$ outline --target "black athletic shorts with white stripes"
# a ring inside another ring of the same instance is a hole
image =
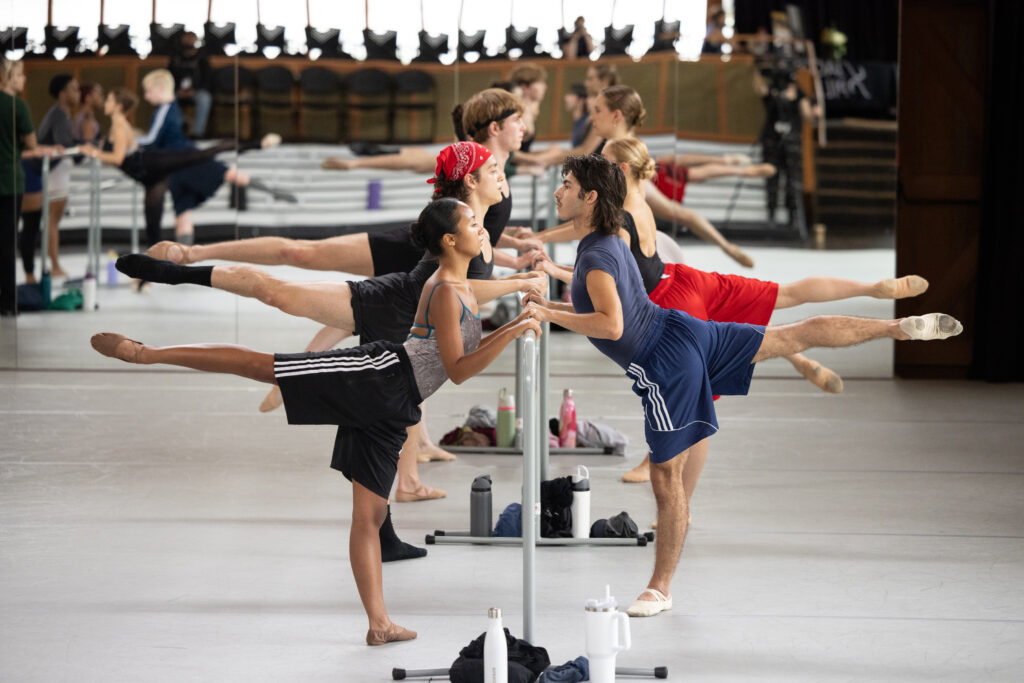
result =
[[[381,341],[359,346],[315,353],[275,354],[275,378],[281,390],[289,424],[331,424],[339,426],[331,467],[342,472],[350,481],[357,482],[383,498],[388,498],[396,474],[399,454],[406,437],[406,428],[420,421],[419,394],[409,359],[402,344]]]

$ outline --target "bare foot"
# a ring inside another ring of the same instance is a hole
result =
[[[356,168],[354,160],[347,160],[337,157],[327,157],[321,164],[321,168],[325,170],[351,170]]]
[[[103,355],[119,359],[131,363],[141,363],[141,353],[145,346],[141,343],[130,339],[121,334],[105,332],[92,335],[91,344],[94,349]]]
[[[928,280],[916,275],[910,275],[899,278],[889,278],[878,281],[874,287],[876,298],[889,299],[898,299],[916,296],[926,291],[929,285]]]
[[[148,249],[146,253],[149,256],[156,259],[170,261],[174,263],[183,265],[191,263],[189,258],[190,246],[172,241],[162,241],[155,244]]]
[[[390,623],[386,628],[380,629],[368,629],[366,637],[367,645],[373,646],[377,646],[392,642],[411,640],[417,638],[417,633],[393,623]]]
[[[259,407],[259,412],[270,412],[278,408],[282,404],[283,400],[280,389],[277,385],[271,389],[263,400]]]
[[[628,483],[641,483],[650,481],[650,463],[649,458],[645,456],[643,462],[622,475],[622,481]]]
[[[417,462],[424,463],[434,461],[452,461],[456,459],[456,455],[453,454],[432,443],[428,442],[419,444],[419,452],[417,456]]]
[[[63,278],[67,278],[68,276],[66,272],[61,267],[57,265],[53,265],[51,268],[50,275],[52,279]]]
[[[754,260],[744,252],[736,245],[729,243],[723,249],[727,255],[728,255],[741,265],[749,268],[754,266]]]
[[[745,174],[749,177],[761,178],[765,178],[773,176],[776,174],[777,170],[775,166],[767,163],[763,163],[748,167]]]

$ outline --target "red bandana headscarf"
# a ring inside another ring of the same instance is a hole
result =
[[[487,147],[474,142],[461,141],[444,148],[438,155],[435,170],[435,177],[426,181],[432,184],[443,174],[444,178],[451,181],[459,180],[478,169],[493,155]]]

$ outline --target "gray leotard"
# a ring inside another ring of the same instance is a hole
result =
[[[429,322],[429,309],[430,301],[438,286],[444,283],[437,283],[428,297],[425,313],[425,324],[414,325],[428,330],[426,335],[410,334],[403,345],[409,357],[420,397],[424,400],[435,392],[449,378],[443,365],[434,332],[434,327]],[[468,354],[477,348],[481,339],[481,327],[479,315],[474,315],[460,298],[463,308],[460,318],[460,327],[463,343],[463,353]]]

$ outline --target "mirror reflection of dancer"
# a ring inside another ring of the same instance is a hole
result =
[[[827,276],[810,277],[788,283],[767,282],[737,275],[704,272],[685,265],[661,262],[656,245],[656,228],[653,214],[644,199],[644,185],[654,173],[654,164],[644,143],[635,137],[613,139],[604,146],[602,155],[621,169],[626,181],[624,225],[621,235],[626,241],[636,262],[648,297],[661,308],[680,310],[700,320],[768,325],[773,311],[806,303],[832,301],[859,296],[887,299],[897,299],[916,296],[927,290],[928,282],[920,276],[912,275],[869,283]],[[784,356],[806,379],[825,392],[840,393],[843,387],[842,379],[833,371],[799,353]],[[644,462],[623,475],[623,481],[636,483],[650,480],[650,460],[645,455]],[[552,263],[545,258],[540,266],[549,274],[571,284],[572,270]],[[696,484],[687,481],[688,500]],[[707,453],[690,455],[703,459]]]
[[[530,329],[540,335],[540,325],[527,312],[482,340],[477,301],[467,278],[468,267],[487,239],[484,230],[468,205],[448,198],[430,203],[413,226],[413,238],[438,259],[439,267],[426,283],[419,300],[412,333],[404,343],[380,342],[320,353],[277,354],[263,353],[238,346],[210,344],[163,347],[151,347],[111,332],[94,335],[92,345],[101,354],[137,364],[168,364],[210,372],[234,374],[281,387],[290,424],[338,424],[339,434],[331,465],[352,482],[353,506],[349,545],[350,564],[369,623],[366,641],[369,646],[416,638],[416,633],[391,622],[384,603],[380,533],[388,512],[387,498],[395,476],[398,457],[408,427],[420,420],[419,404],[449,379],[458,384],[484,370],[509,343]],[[203,270],[209,286],[212,267]]]
[[[131,125],[127,119],[137,105],[138,99],[133,92],[121,87],[115,87],[107,96],[104,102],[104,113],[112,119],[108,137],[111,149],[107,152],[91,144],[83,144],[80,148],[84,155],[97,159],[106,164],[116,166],[127,175],[147,187],[154,186],[168,178],[171,174],[182,169],[208,162],[220,153],[237,149],[234,141],[224,141],[202,149],[193,147],[173,149],[154,149],[136,145]],[[259,144],[242,146],[242,150],[273,147],[280,142],[279,136],[267,135]],[[234,182],[244,181],[243,175],[229,169],[225,173],[225,178]]]
[[[706,453],[706,439],[718,430],[712,395],[746,395],[756,362],[799,353],[810,347],[844,347],[875,339],[941,339],[961,333],[962,325],[949,315],[936,313],[893,320],[883,320],[837,316],[816,316],[794,324],[766,328],[759,325],[701,321],[681,311],[659,308],[648,296],[635,259],[620,234],[627,183],[621,170],[609,160],[593,155],[568,159],[563,169],[563,183],[555,194],[560,220],[572,220],[580,241],[571,286],[572,304],[561,304],[530,293],[525,310],[542,322],[551,322],[588,337],[594,346],[624,369],[642,403],[651,462],[651,481],[657,503],[659,525],[654,571],[647,587],[626,612],[632,616],[651,616],[672,607],[670,585],[685,539],[689,509],[688,483],[695,484]]]
[[[244,173],[215,160],[211,160],[195,165],[186,172],[176,172],[157,183],[146,187],[145,210],[147,241],[151,245],[159,241],[163,209],[163,195],[170,188],[175,212],[175,234],[177,240],[190,243],[194,238],[194,227],[191,216],[191,210],[200,206],[214,194],[225,181],[232,183],[240,188],[251,187],[271,194],[274,198],[294,203],[298,200],[290,193],[267,186]],[[175,98],[174,79],[168,69],[157,69],[146,74],[142,81],[145,100],[155,107],[149,133],[135,142],[139,146],[160,150],[179,150],[195,147],[185,136],[180,108]]]
[[[607,88],[594,100],[590,115],[592,130],[598,134],[602,141],[594,152],[600,154],[606,140],[634,135],[636,127],[641,124],[646,115],[641,98],[635,90],[627,86],[620,85]],[[719,247],[728,255],[743,266],[753,267],[753,260],[736,245],[730,242],[704,217],[665,196],[652,181],[644,183],[646,201],[657,218],[681,224],[698,237]],[[690,182],[728,175],[751,177],[764,177],[767,172],[775,172],[769,165],[741,166],[724,163],[724,158],[691,156],[682,158],[690,163],[718,159],[722,162],[709,165],[710,170],[705,176],[695,170],[690,173]],[[535,237],[544,242],[556,242],[574,239],[572,225],[564,225],[557,228],[540,233]]]

